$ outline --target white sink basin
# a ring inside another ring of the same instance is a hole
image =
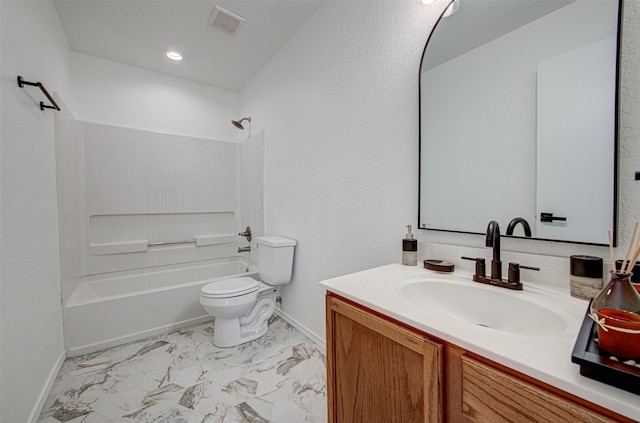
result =
[[[501,331],[532,336],[549,336],[561,334],[567,329],[568,324],[562,313],[556,311],[564,305],[555,298],[541,300],[544,295],[537,292],[527,292],[527,286],[524,291],[512,291],[502,288],[470,282],[461,282],[454,280],[443,280],[427,278],[418,279],[414,278],[392,278],[387,281],[387,286],[392,287],[402,298],[417,306],[468,323]]]

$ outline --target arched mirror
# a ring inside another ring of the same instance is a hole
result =
[[[456,0],[457,10],[449,16],[442,16],[427,41],[420,69],[420,173],[419,228],[424,229],[483,234],[489,220],[498,220],[503,234],[514,219],[523,218],[531,229],[531,238],[537,239],[607,245],[607,230],[616,228],[617,105],[616,101],[620,2],[616,0]],[[522,222],[514,228],[513,236],[526,236]]]

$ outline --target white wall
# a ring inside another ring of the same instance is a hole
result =
[[[253,130],[265,129],[266,233],[286,236],[297,240],[292,283],[282,287],[283,311],[322,338],[324,334],[324,297],[318,282],[323,279],[400,260],[404,225],[417,222],[418,109],[417,104],[418,69],[424,43],[438,11],[438,7],[424,7],[415,1],[361,2],[329,2],[321,7],[267,66],[242,90],[242,113],[252,115]]]
[[[323,279],[400,260],[404,225],[417,223],[418,132],[418,70],[423,47],[430,30],[447,2],[439,0],[431,6],[423,6],[414,1],[367,2],[331,2],[322,7],[280,52],[242,91],[242,114],[252,114],[254,129],[269,128],[265,143],[266,169],[266,232],[298,239],[292,283],[283,287],[283,311],[321,337],[325,334],[323,291],[317,283]],[[631,153],[622,160],[621,230],[628,232],[638,214],[639,184],[631,182],[633,161],[638,162],[640,91],[637,74],[639,55],[637,45],[638,33],[638,2],[626,2],[627,39],[624,54],[623,72],[628,77],[637,72],[622,90],[624,107],[629,111],[623,113],[623,150]],[[503,248],[517,251],[564,256],[581,253],[608,256],[607,249],[568,244],[504,239]],[[419,230],[417,236],[423,260],[427,242],[483,247],[482,236],[445,233]]]
[[[4,1],[0,1],[2,98],[0,122],[1,146],[1,183],[0,330],[0,420],[4,422],[26,422],[37,413],[41,394],[63,356],[62,325],[60,302],[60,250],[58,244],[58,214],[56,198],[56,175],[54,121],[55,110],[40,111],[38,104],[44,97],[37,88],[18,88],[16,80],[17,75],[22,75],[27,81],[42,81],[50,92],[56,92],[69,104],[70,100],[69,65],[69,48],[52,3],[48,1]]]
[[[162,133],[221,140],[238,140],[243,133],[231,125],[230,120],[239,118],[239,97],[238,93],[107,60],[73,52],[71,58],[73,94],[77,112],[75,117],[79,120],[137,129],[149,130]]]

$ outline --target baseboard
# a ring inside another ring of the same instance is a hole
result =
[[[32,423],[36,423],[38,420],[43,409],[50,392],[56,379],[63,364],[66,359],[66,354],[63,350],[55,365],[50,373],[46,383],[41,392],[35,407],[32,411],[31,415],[28,421]]]
[[[155,336],[207,321],[212,319],[212,316],[205,314],[206,315],[181,321],[177,323],[173,323],[138,332],[132,333],[122,336],[101,341],[96,343],[73,347],[67,346],[66,353],[68,357],[75,357],[95,352],[116,346],[122,345],[134,341],[138,341]]]
[[[309,338],[319,347],[324,351],[326,351],[326,342],[295,319],[285,313],[280,309],[276,307],[275,314],[276,314],[296,329]]]

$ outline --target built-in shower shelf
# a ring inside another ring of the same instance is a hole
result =
[[[238,238],[236,234],[228,234],[224,235],[213,235],[195,236],[195,242],[196,246],[203,246],[223,244],[229,243],[233,243],[237,242]]]
[[[135,240],[118,242],[100,243],[90,243],[90,250],[92,255],[99,255],[122,254],[140,252],[147,252],[150,248],[174,245],[192,244],[197,247],[234,243],[238,240],[235,234],[224,234],[222,235],[208,235],[194,236],[194,238],[185,240],[163,241]]]
[[[116,254],[140,252],[144,252],[148,250],[148,240],[136,240],[132,241],[103,243],[97,244],[90,244],[90,252],[94,255],[101,255]]]

